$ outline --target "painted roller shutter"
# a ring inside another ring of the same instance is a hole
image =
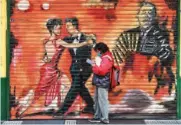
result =
[[[65,19],[75,17],[78,19],[78,27],[80,32],[87,34],[96,34],[96,42],[103,42],[107,44],[115,59],[115,65],[120,67],[120,74],[119,84],[109,92],[109,111],[110,119],[133,118],[176,118],[176,81],[175,83],[176,72],[177,34],[177,28],[178,18],[176,15],[178,8],[177,0],[153,0],[150,2],[138,0],[46,0],[18,0],[13,2],[13,0],[7,4],[11,4],[10,39],[11,62],[10,67],[10,109],[11,119],[54,119],[53,114],[64,104],[66,96],[71,87],[75,89],[67,95],[70,100],[75,98],[75,101],[66,101],[73,104],[68,110],[65,106],[66,112],[65,117],[58,117],[58,119],[85,119],[94,117],[89,113],[81,113],[86,105],[86,101],[91,103],[88,97],[89,93],[93,99],[95,86],[92,86],[92,75],[88,71],[90,66],[84,62],[86,58],[94,58],[97,54],[89,47],[84,47],[77,49],[64,49],[55,42],[58,38],[68,42],[76,42],[70,38],[70,34],[67,32]],[[50,34],[46,26],[48,19],[49,21],[49,30],[52,30],[51,26],[55,24],[56,27],[60,22],[61,18],[63,26],[56,30],[61,30],[60,37],[49,39]],[[88,88],[88,93],[85,92],[82,99],[79,93],[86,90]],[[78,42],[86,40],[80,36]],[[53,22],[49,19],[59,19]],[[143,24],[146,28],[138,27]],[[80,63],[73,66],[70,65]],[[75,72],[73,77],[72,72]]]

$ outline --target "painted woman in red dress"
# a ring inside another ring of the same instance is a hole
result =
[[[33,98],[29,100],[24,100],[28,103],[26,106],[20,105],[17,110],[17,117],[22,117],[23,113],[29,108],[31,104],[35,103],[35,101],[39,99],[40,96],[45,95],[45,101],[44,103],[45,107],[50,105],[55,98],[58,97],[57,99],[58,104],[56,105],[60,106],[60,102],[61,98],[60,96],[61,76],[61,72],[58,68],[58,63],[64,49],[65,48],[76,48],[81,47],[85,45],[89,45],[93,44],[91,37],[88,37],[87,41],[80,43],[69,43],[65,42],[58,37],[59,35],[60,37],[62,23],[61,19],[57,19],[53,18],[55,19],[49,19],[46,25],[48,30],[49,30],[50,36],[49,38],[44,40],[45,53],[43,61],[46,63],[40,67],[40,79],[36,89],[35,89]]]

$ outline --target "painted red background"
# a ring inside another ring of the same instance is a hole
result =
[[[14,52],[14,57],[10,69],[10,83],[12,87],[16,86],[16,95],[18,99],[26,95],[30,89],[35,89],[40,77],[39,75],[40,66],[43,64],[42,59],[44,52],[43,43],[43,39],[49,35],[45,25],[47,20],[54,17],[64,19],[67,17],[71,17],[75,16],[79,19],[81,32],[83,32],[96,34],[98,42],[102,41],[108,44],[111,49],[116,39],[122,31],[137,27],[138,23],[136,17],[139,7],[139,0],[120,0],[115,10],[114,9],[106,10],[102,8],[97,7],[91,7],[93,8],[82,6],[87,0],[29,0],[31,5],[29,10],[25,12],[19,10],[15,6],[13,17],[12,15],[11,30],[15,36],[18,41],[18,45]],[[147,57],[139,55],[135,55],[135,59],[134,66],[133,70],[127,71],[121,81],[121,85],[114,90],[115,91],[122,89],[123,91],[119,96],[113,97],[112,93],[110,93],[110,103],[115,104],[119,103],[122,97],[128,89],[141,89],[147,92],[152,96],[159,100],[161,96],[167,94],[167,87],[163,88],[159,92],[156,96],[152,95],[156,86],[156,81],[154,78],[150,84],[147,79],[148,64]],[[169,9],[163,0],[151,0],[156,6],[159,17],[164,17],[168,16],[168,24],[167,26],[168,30],[171,30],[172,21],[172,17],[175,16],[176,12]],[[63,54],[59,64],[59,69],[63,71],[69,78],[71,80],[69,71],[69,67],[71,63],[71,59],[67,49]],[[50,10],[42,10],[41,5],[45,2],[50,3]],[[61,38],[62,38],[68,34],[63,26]],[[170,44],[173,48],[173,35],[174,34],[170,33]],[[115,17],[110,20],[106,18],[111,15]],[[88,85],[88,86],[92,93],[92,86]],[[173,65],[174,69],[175,74],[175,61]],[[91,84],[89,79],[87,84]],[[40,100],[39,105],[43,104]],[[159,21],[162,22],[161,18]]]

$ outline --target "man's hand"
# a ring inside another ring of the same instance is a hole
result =
[[[89,40],[96,41],[96,35],[94,34],[86,34],[86,40]]]
[[[94,40],[91,39],[87,40],[88,44],[93,45],[93,41]]]

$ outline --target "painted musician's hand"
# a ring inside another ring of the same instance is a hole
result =
[[[159,57],[153,56],[149,59],[149,65],[153,65],[157,62],[159,62],[161,61],[157,58]]]

